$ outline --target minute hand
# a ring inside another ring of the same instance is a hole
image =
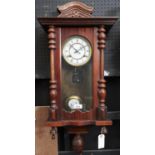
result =
[[[78,53],[79,52],[73,45],[69,45],[77,52],[74,53]]]
[[[88,45],[84,46],[83,46],[77,51],[81,50],[81,49],[86,47]]]

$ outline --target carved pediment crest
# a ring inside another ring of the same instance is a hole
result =
[[[57,7],[60,12],[60,15],[57,17],[65,17],[72,18],[70,17],[75,18],[83,18],[92,17],[92,15],[94,8],[83,3],[79,1],[72,1],[74,2],[69,2],[63,5]]]

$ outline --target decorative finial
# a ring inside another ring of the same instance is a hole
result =
[[[79,1],[73,1],[57,7],[60,12],[60,15],[57,17],[67,17],[71,18],[69,17],[75,18],[80,17],[78,18],[86,17],[84,18],[89,17],[93,17],[92,15],[94,8],[90,6],[86,5],[86,4]]]

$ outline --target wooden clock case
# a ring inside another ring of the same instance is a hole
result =
[[[71,134],[78,134],[73,142],[74,146],[82,145],[82,143],[78,143],[80,138],[78,140],[78,135],[82,133],[88,133],[82,126],[94,125],[99,126],[103,126],[112,125],[112,121],[107,119],[107,108],[105,104],[106,92],[106,82],[104,78],[104,51],[105,45],[106,33],[110,28],[116,21],[119,17],[96,17],[92,16],[94,8],[87,5],[78,1],[70,2],[62,6],[58,6],[58,10],[60,11],[60,15],[57,17],[49,17],[37,18],[44,29],[48,34],[50,54],[50,68],[51,72],[50,73],[51,78],[50,83],[50,98],[51,104],[50,109],[49,120],[47,123],[48,126],[53,127],[59,127],[66,126],[75,127],[68,131]],[[62,70],[61,63],[61,49],[64,42],[67,38],[74,35],[78,35],[83,36],[89,41],[91,45],[93,50],[92,57],[92,106],[90,110],[86,112],[82,112],[78,110],[72,113],[64,111],[63,107],[63,103],[61,103],[61,88],[62,90],[61,81],[61,74]],[[82,150],[79,146],[78,150]]]

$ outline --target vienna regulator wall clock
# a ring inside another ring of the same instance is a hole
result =
[[[107,120],[107,107],[105,102],[106,94],[106,82],[104,78],[104,53],[106,34],[106,29],[114,24],[118,18],[116,17],[96,17],[92,16],[94,8],[83,3],[78,1],[73,1],[57,7],[60,13],[57,17],[49,17],[37,18],[44,29],[48,34],[48,41],[50,52],[50,74],[51,78],[50,83],[50,103],[51,101],[49,119],[47,125],[53,128],[58,127],[68,126],[68,134],[75,134],[73,141],[73,146],[74,150],[78,152],[82,152],[83,146],[82,134],[86,134],[88,131],[87,126],[92,125],[104,127],[112,124],[112,120]],[[101,131],[105,132],[104,130]]]

